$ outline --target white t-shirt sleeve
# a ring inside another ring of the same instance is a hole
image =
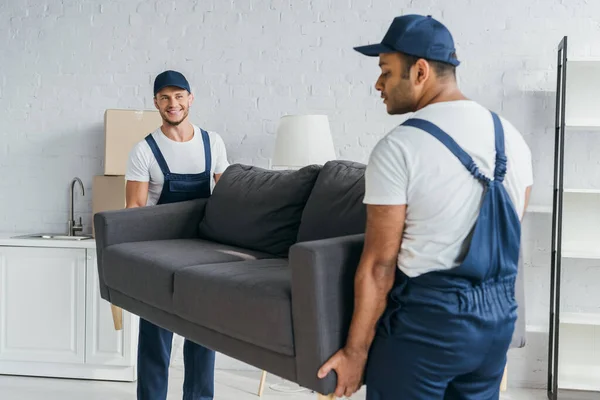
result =
[[[131,181],[149,182],[150,178],[150,160],[147,156],[144,146],[148,145],[144,142],[139,142],[134,146],[130,152],[127,164],[127,168],[125,178],[126,180]]]
[[[525,157],[522,158],[524,164],[517,166],[518,170],[523,170],[523,179],[526,187],[532,186],[534,182],[533,171],[532,158],[532,154],[530,149],[523,139],[524,145],[524,153]]]
[[[225,145],[220,135],[214,133],[213,138],[215,142],[213,148],[213,152],[212,156],[215,157],[215,164],[213,174],[221,174],[229,167],[229,163],[227,159],[227,154]]]
[[[518,179],[520,184],[526,187],[532,186],[534,182],[533,172],[532,153],[526,141],[522,135],[513,124],[503,118],[502,122],[505,127],[505,136],[508,129],[512,136],[511,138],[514,143],[511,143],[511,149],[506,149],[506,153],[510,150],[509,159],[509,163],[508,168],[513,168],[513,170],[517,172]],[[518,190],[522,190],[522,188],[518,188]]]
[[[402,205],[407,204],[407,193],[409,172],[407,167],[406,154],[402,146],[394,141],[386,137],[379,141],[373,150],[369,158],[365,173],[365,196],[363,201],[365,204],[384,205]]]

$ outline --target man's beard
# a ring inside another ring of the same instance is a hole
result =
[[[388,115],[401,115],[409,113],[413,111],[413,108],[410,100],[412,97],[412,89],[407,85],[402,85],[398,84],[398,85],[392,88],[388,91],[386,93],[387,102],[388,106]]]
[[[172,121],[168,119],[167,115],[169,114],[165,113],[162,116],[164,121],[170,125],[173,126],[178,126],[182,122],[188,117],[188,113],[187,108],[185,111],[184,109],[184,114],[183,116],[180,120],[176,121]]]

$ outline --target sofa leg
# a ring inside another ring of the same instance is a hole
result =
[[[333,394],[327,395],[323,395],[319,393],[317,395],[317,400],[333,400],[335,399],[335,395]]]
[[[111,305],[111,309],[113,320],[113,322],[115,330],[122,330],[123,328],[123,324],[122,309],[112,304]]]
[[[505,392],[507,389],[507,366],[505,366],[504,374],[501,382],[500,389],[501,392]]]
[[[267,373],[264,369],[262,372],[262,373],[259,386],[258,395],[260,397],[262,397],[266,380]]]

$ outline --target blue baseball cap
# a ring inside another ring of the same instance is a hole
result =
[[[172,86],[184,89],[191,93],[190,85],[184,75],[176,71],[168,70],[161,73],[155,78],[154,85],[154,95],[156,95],[159,91],[168,86]]]
[[[357,51],[367,56],[375,57],[383,53],[388,53],[399,52],[413,56],[446,63],[456,66],[460,64],[456,56],[456,51],[454,41],[452,36],[448,29],[441,23],[430,16],[426,16],[411,14],[394,18],[394,19],[383,39],[381,43],[357,47],[353,48]]]

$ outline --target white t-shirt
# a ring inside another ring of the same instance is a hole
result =
[[[475,224],[482,198],[484,187],[440,141],[427,132],[413,127],[398,126],[384,137],[375,147],[370,156],[365,175],[366,192],[363,203],[378,205],[407,205],[406,222],[400,251],[398,257],[398,266],[409,278],[431,271],[448,269],[460,264],[466,254],[465,240]],[[495,140],[493,120],[489,110],[470,100],[433,103],[415,113],[412,117],[427,120],[436,125],[454,139],[461,148],[469,154],[484,175],[492,179],[495,165]],[[519,216],[523,214],[526,188],[533,184],[532,160],[530,150],[522,136],[511,123],[500,117],[504,131],[507,168],[504,184]]]
[[[191,140],[184,142],[177,142],[170,139],[158,127],[152,134],[169,168],[172,173],[192,174],[204,172],[205,168],[204,145],[200,128],[194,125],[194,135]],[[164,181],[164,176],[156,159],[150,147],[146,141],[142,140],[135,145],[130,152],[125,179],[129,181],[149,182],[149,189],[147,205],[155,205],[160,197]],[[224,143],[220,135],[214,132],[207,131],[210,140],[211,156],[211,193],[215,185],[214,174],[222,174],[229,165]]]

